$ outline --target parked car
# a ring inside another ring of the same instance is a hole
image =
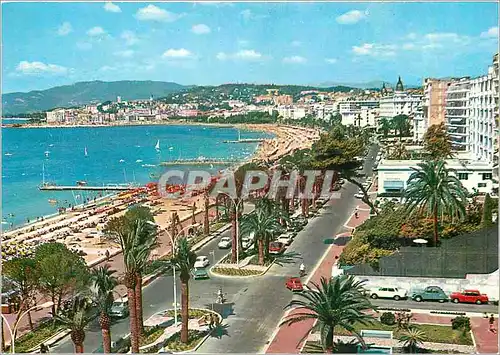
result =
[[[358,192],[354,195],[355,198],[362,199],[364,196],[364,194],[360,191]]]
[[[269,253],[272,254],[279,254],[283,252],[285,248],[285,245],[281,242],[271,242],[269,245]]]
[[[227,249],[231,247],[232,243],[231,238],[229,237],[222,237],[219,242],[218,245],[219,248],[222,249]]]
[[[373,288],[369,290],[369,295],[372,299],[383,298],[389,298],[393,299],[397,301],[408,297],[408,293],[407,290],[396,288],[398,287],[376,287],[378,288]]]
[[[297,217],[295,221],[299,224],[303,226],[307,225],[308,221],[308,219],[304,216],[301,215]]]
[[[300,278],[298,277],[290,277],[286,282],[285,284],[286,288],[292,291],[303,291],[303,285]]]
[[[288,246],[292,243],[293,239],[292,233],[285,233],[279,237],[277,241],[282,243],[286,246]]]
[[[489,300],[487,295],[485,294],[481,294],[479,290],[465,290],[462,292],[453,292],[450,296],[451,301],[455,303],[470,303],[483,304],[487,304]]]
[[[243,239],[242,237],[242,245],[243,249],[247,249],[251,247],[254,242],[253,238],[248,237],[244,237]]]
[[[425,289],[421,291],[413,292],[412,297],[412,299],[418,302],[425,301],[437,301],[442,303],[443,302],[448,301],[448,297],[440,287],[436,286],[430,286],[425,288]]]
[[[200,269],[194,268],[191,273],[194,280],[201,279],[208,279],[210,278],[206,269],[204,268],[198,268]]]
[[[129,315],[129,311],[128,298],[124,298],[116,300],[115,300],[112,305],[110,311],[110,316],[113,317],[120,318],[124,318],[128,316]]]
[[[203,268],[207,267],[210,263],[210,262],[207,256],[198,256],[194,264],[194,268]]]

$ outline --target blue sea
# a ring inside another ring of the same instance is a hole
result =
[[[150,175],[157,175],[168,168],[157,167],[159,162],[180,159],[195,159],[200,157],[239,160],[243,160],[251,156],[257,148],[257,143],[231,144],[223,143],[224,140],[238,140],[238,130],[233,128],[205,126],[157,125],[153,126],[137,126],[76,128],[30,128],[24,129],[2,128],[2,222],[4,229],[25,223],[40,216],[56,213],[58,207],[80,204],[86,199],[95,197],[97,193],[85,192],[55,192],[41,191],[37,188],[43,180],[61,185],[76,185],[76,181],[85,180],[88,185],[119,184],[134,182],[144,184],[155,180]],[[240,130],[241,138],[268,138],[270,134]],[[156,152],[155,145],[160,140],[160,151]],[[213,166],[212,171],[221,170],[221,166]],[[188,169],[184,165],[170,168]]]

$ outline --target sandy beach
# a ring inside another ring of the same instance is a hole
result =
[[[61,214],[49,217],[45,217],[41,220],[2,234],[2,256],[4,260],[17,256],[29,256],[40,243],[57,241],[63,243],[83,256],[88,263],[92,263],[103,256],[106,250],[112,252],[118,249],[117,245],[103,238],[102,230],[110,218],[117,217],[125,213],[128,207],[137,204],[142,204],[151,208],[156,222],[163,231],[170,226],[172,213],[176,211],[181,221],[193,215],[193,203],[196,207],[195,213],[199,213],[203,209],[204,201],[202,195],[187,198],[175,199],[168,199],[160,197],[152,191],[144,188],[139,188],[130,191],[107,197],[102,198],[89,205],[69,210]],[[319,131],[308,128],[269,124],[242,124],[233,126],[243,129],[268,132],[274,134],[274,138],[262,141],[250,161],[257,161],[274,162],[281,157],[299,149],[310,148],[314,141],[319,138]],[[210,204],[214,203],[213,199]]]

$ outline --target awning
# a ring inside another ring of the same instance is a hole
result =
[[[386,180],[388,181],[384,181],[383,185],[384,189],[404,189],[404,181],[398,180]]]

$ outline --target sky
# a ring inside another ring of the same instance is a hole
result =
[[[39,90],[81,81],[149,80],[170,81],[187,85],[214,85],[237,82],[271,84],[363,83],[378,79],[394,83],[400,74],[405,84],[419,85],[424,77],[477,76],[487,73],[493,54],[498,51],[498,3],[490,3],[219,3],[162,3],[148,2],[134,3],[2,3],[2,92]]]

